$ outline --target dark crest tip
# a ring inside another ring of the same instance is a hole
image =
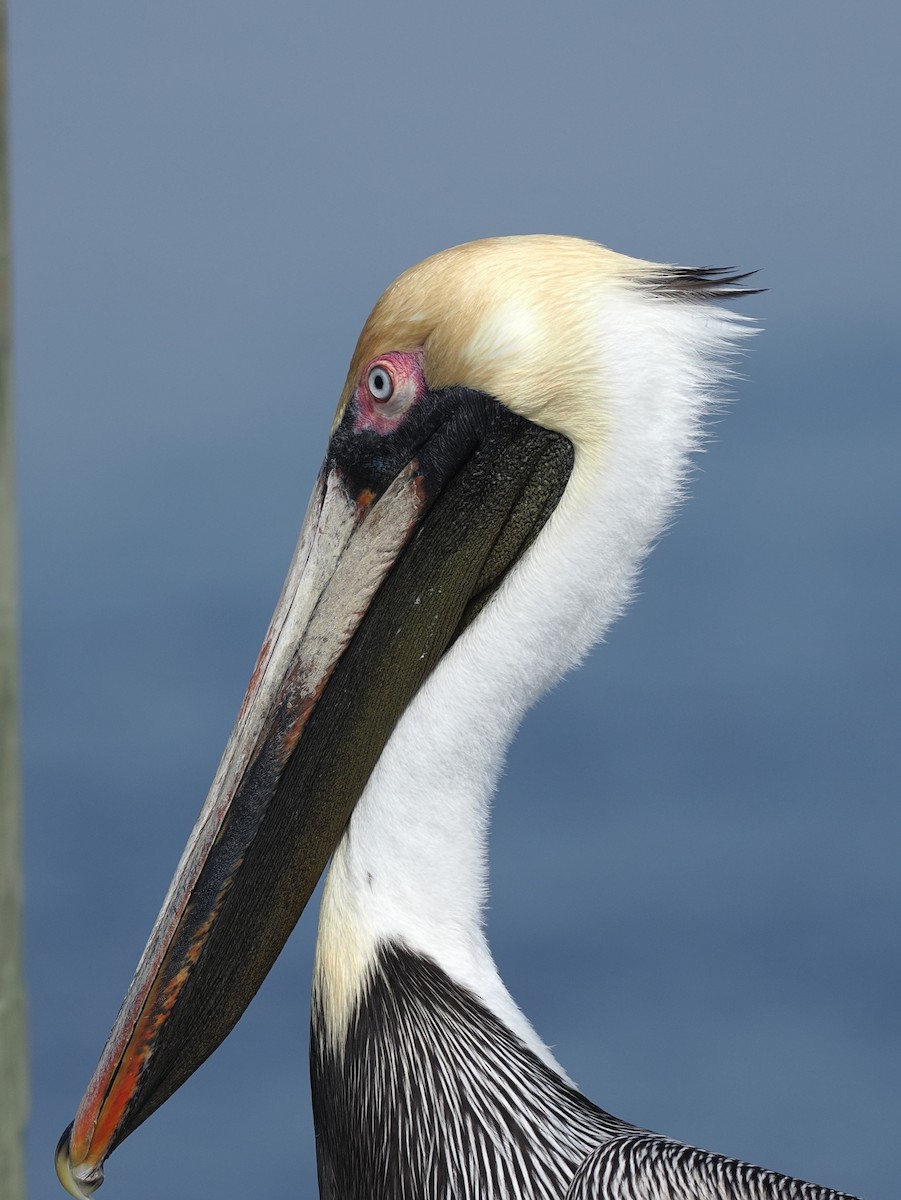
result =
[[[743,283],[757,274],[757,271],[740,272],[734,267],[721,268],[709,266],[693,267],[675,267],[650,277],[649,284],[652,291],[661,296],[682,299],[734,299],[762,293],[768,289],[744,287]]]

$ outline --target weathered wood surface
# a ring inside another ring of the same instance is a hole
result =
[[[18,736],[17,685],[18,668],[15,509],[13,470],[10,328],[9,228],[6,107],[6,4],[0,0],[0,1192],[5,1200],[24,1200],[23,1136],[27,1105],[25,1012],[21,948],[22,885],[21,880],[20,779]]]

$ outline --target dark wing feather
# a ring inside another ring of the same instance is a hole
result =
[[[855,1200],[846,1194],[799,1180],[652,1134],[620,1135],[606,1142],[585,1159],[577,1171],[566,1195],[566,1200]]]

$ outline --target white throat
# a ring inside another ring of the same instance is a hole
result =
[[[628,603],[638,569],[676,503],[714,381],[724,373],[717,363],[741,329],[734,319],[706,304],[662,300],[619,286],[599,294],[596,397],[602,434],[592,445],[575,444],[574,472],[555,513],[480,615],[446,653],[401,718],[383,752],[333,859],[322,901],[314,987],[324,1027],[317,1031],[338,1052],[381,945],[395,940],[435,960],[454,981],[470,990],[536,1053],[560,1070],[502,984],[485,939],[482,917],[487,890],[487,836],[490,802],[507,748],[526,709],[590,648]]]

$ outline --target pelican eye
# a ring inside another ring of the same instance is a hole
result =
[[[389,401],[394,393],[394,381],[388,369],[383,365],[376,365],[368,372],[367,383],[369,392],[373,399],[379,403],[383,404]]]
[[[361,371],[356,392],[358,416],[363,425],[384,433],[394,429],[423,390],[422,372],[418,354],[398,351],[385,353],[370,361]]]

